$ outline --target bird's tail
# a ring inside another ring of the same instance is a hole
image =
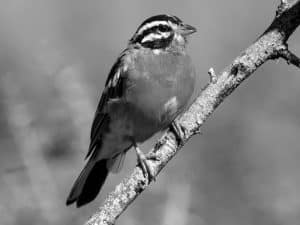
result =
[[[90,202],[91,201],[96,197],[100,190],[108,174],[107,164],[107,160],[105,159],[95,162],[94,160],[90,159],[84,168],[75,182],[67,199],[66,204],[69,205],[75,202],[76,202],[77,207],[79,207]]]

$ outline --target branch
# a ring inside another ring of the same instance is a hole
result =
[[[282,46],[279,46],[278,50],[276,55],[275,53],[272,59],[281,58],[285,59],[288,64],[291,64],[299,68],[300,68],[300,58],[293,53],[289,50],[287,44],[286,44]]]
[[[283,46],[287,46],[286,42],[290,36],[300,24],[300,0],[298,0],[289,5],[286,0],[282,0],[280,5],[275,18],[267,30],[249,47],[244,51],[226,68],[217,77],[212,69],[210,71],[211,81],[203,90],[200,95],[191,106],[181,117],[176,119],[176,122],[185,130],[182,142],[178,143],[176,137],[170,128],[160,139],[150,153],[157,155],[158,161],[148,161],[157,175],[192,136],[200,132],[200,128],[203,124],[214,111],[224,100],[230,94],[247,78],[257,70],[262,64],[271,59],[281,57],[285,58],[288,62],[299,66],[299,58],[287,50],[282,51]],[[120,215],[149,184],[148,179],[144,177],[141,169],[136,167],[130,177],[124,179],[106,199],[103,206],[90,218],[86,225],[109,225],[114,224],[116,220]]]

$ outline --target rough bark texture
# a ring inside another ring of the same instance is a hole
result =
[[[223,101],[229,95],[247,78],[259,67],[268,60],[282,57],[289,63],[299,67],[300,62],[299,58],[288,50],[286,41],[295,30],[300,23],[300,0],[295,1],[293,4],[288,4],[287,1],[282,0],[280,5],[277,10],[275,18],[267,30],[249,47],[244,51],[226,68],[217,77],[211,69],[210,74],[212,78],[210,83],[205,87],[200,95],[187,111],[179,118],[176,121],[184,132],[183,139],[179,142],[171,129],[167,131],[150,152],[158,157],[158,161],[151,161],[151,165],[157,175],[163,168],[191,137],[200,132],[200,128],[206,120]],[[87,221],[86,225],[101,225],[114,224],[116,220],[120,215],[130,204],[149,184],[148,179],[144,177],[141,169],[136,167],[130,177],[123,180],[107,198],[104,203],[92,217]]]

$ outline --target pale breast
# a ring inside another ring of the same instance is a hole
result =
[[[142,54],[137,55],[133,65],[128,72],[128,81],[126,85],[126,100],[133,103],[138,108],[147,116],[152,118],[163,125],[171,121],[184,109],[193,93],[195,84],[195,73],[189,56],[183,53],[169,53],[153,54]]]

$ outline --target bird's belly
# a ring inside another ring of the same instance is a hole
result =
[[[155,116],[151,115],[145,114],[144,110],[136,105],[129,102],[122,100],[119,101],[114,103],[110,107],[110,114],[111,118],[110,125],[110,132],[112,136],[118,137],[117,140],[121,140],[118,142],[124,142],[129,141],[132,145],[132,140],[138,142],[142,142],[151,137],[154,133],[158,132],[161,128],[161,122]]]
[[[109,131],[103,135],[102,140],[102,149],[100,155],[97,157],[100,159],[107,158],[111,158],[116,155],[122,152],[131,147],[134,141],[138,143],[144,142],[146,140],[161,129],[158,122],[154,120],[154,117],[149,118],[139,109],[135,105],[130,103],[123,100],[117,100],[110,103],[108,108],[110,117],[109,127]]]
[[[135,80],[135,85],[129,88],[126,95],[126,100],[132,103],[139,113],[143,114],[145,118],[149,119],[160,127],[164,127],[174,120],[177,115],[182,112],[187,105],[192,94],[194,89],[194,84],[191,79],[176,80],[172,79],[164,78],[157,81],[140,79],[142,80]]]
[[[103,136],[103,145],[100,158],[107,158],[112,156],[110,155],[116,155],[132,146],[132,142],[133,140],[139,143],[144,142],[156,133],[165,128],[175,119],[178,114],[182,112],[188,101],[189,97],[181,99],[176,92],[172,91],[163,90],[163,95],[162,95],[162,90],[158,90],[158,92],[153,91],[138,95],[140,96],[133,102],[129,102],[125,100],[119,100],[110,104],[109,109],[110,119],[109,132]],[[157,95],[159,91],[160,95]]]

